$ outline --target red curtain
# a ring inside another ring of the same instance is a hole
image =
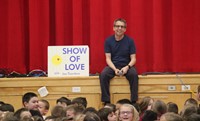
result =
[[[137,62],[136,66],[139,73],[150,72],[199,72],[200,68],[200,56],[199,52],[200,44],[200,0],[0,0],[0,68],[4,68],[23,73],[27,73],[34,69],[41,69],[47,72],[47,45],[88,45],[90,49],[90,73],[100,73],[103,68],[106,64],[103,48],[105,38],[112,34],[113,21],[117,18],[123,18],[127,20],[128,27],[126,33],[134,39],[137,49]]]

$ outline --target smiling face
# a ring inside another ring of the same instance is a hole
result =
[[[115,32],[115,36],[119,37],[123,36],[126,31],[126,24],[124,22],[120,21],[117,21],[114,23],[113,30]]]
[[[40,112],[42,115],[46,115],[48,113],[49,109],[46,108],[46,104],[42,101],[39,101],[38,103],[39,107],[38,108]]]
[[[121,106],[119,112],[119,119],[122,121],[132,121],[133,119],[133,115],[134,117],[133,112],[133,107],[130,107],[133,105],[125,104]]]
[[[38,110],[39,105],[38,104],[38,97],[32,97],[28,102],[24,102],[25,107],[30,110]]]

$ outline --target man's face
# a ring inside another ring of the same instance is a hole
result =
[[[113,29],[113,30],[115,33],[115,35],[120,36],[124,35],[124,34],[126,31],[126,27],[124,22],[118,21],[117,21],[114,26]]]
[[[32,110],[38,110],[39,105],[38,104],[38,97],[33,97],[28,101],[30,102],[25,102],[24,104],[27,109]]]

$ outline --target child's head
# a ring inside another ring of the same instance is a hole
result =
[[[189,98],[185,101],[184,106],[189,105],[193,105],[198,107],[198,101],[196,99],[192,98]]]
[[[25,117],[29,118],[32,117],[32,116],[30,112],[27,108],[21,108],[17,110],[14,114],[14,116],[18,118],[20,120],[24,119]]]
[[[86,108],[87,106],[87,99],[84,97],[77,97],[73,99],[71,103],[73,104],[82,105]]]
[[[24,94],[22,98],[22,102],[24,107],[30,110],[38,110],[38,97],[35,93],[31,92],[28,92]]]
[[[49,108],[50,106],[48,101],[44,99],[41,100],[40,99],[38,103],[39,107],[38,108],[40,112],[43,116],[47,114],[49,110]]]
[[[121,121],[125,121],[128,120],[130,121],[134,120],[134,115],[135,111],[134,110],[134,106],[130,104],[125,104],[121,105],[121,107],[119,109],[119,118]]]
[[[56,104],[61,106],[66,107],[71,104],[71,100],[65,97],[60,97],[62,98],[57,99]]]
[[[117,119],[117,118],[112,109],[110,108],[102,108],[98,111],[98,115],[102,121],[116,121]]]

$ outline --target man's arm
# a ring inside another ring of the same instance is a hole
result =
[[[126,74],[129,68],[130,67],[134,66],[136,62],[136,54],[131,54],[130,56],[131,60],[128,65],[127,65],[120,70],[124,73],[122,74]]]
[[[132,67],[133,66],[135,65],[136,61],[136,54],[131,54],[130,56],[131,60],[127,66],[128,66],[128,65]]]
[[[118,75],[119,69],[116,68],[111,59],[111,54],[109,53],[105,53],[106,58],[106,62],[108,66],[114,70],[116,75]]]

